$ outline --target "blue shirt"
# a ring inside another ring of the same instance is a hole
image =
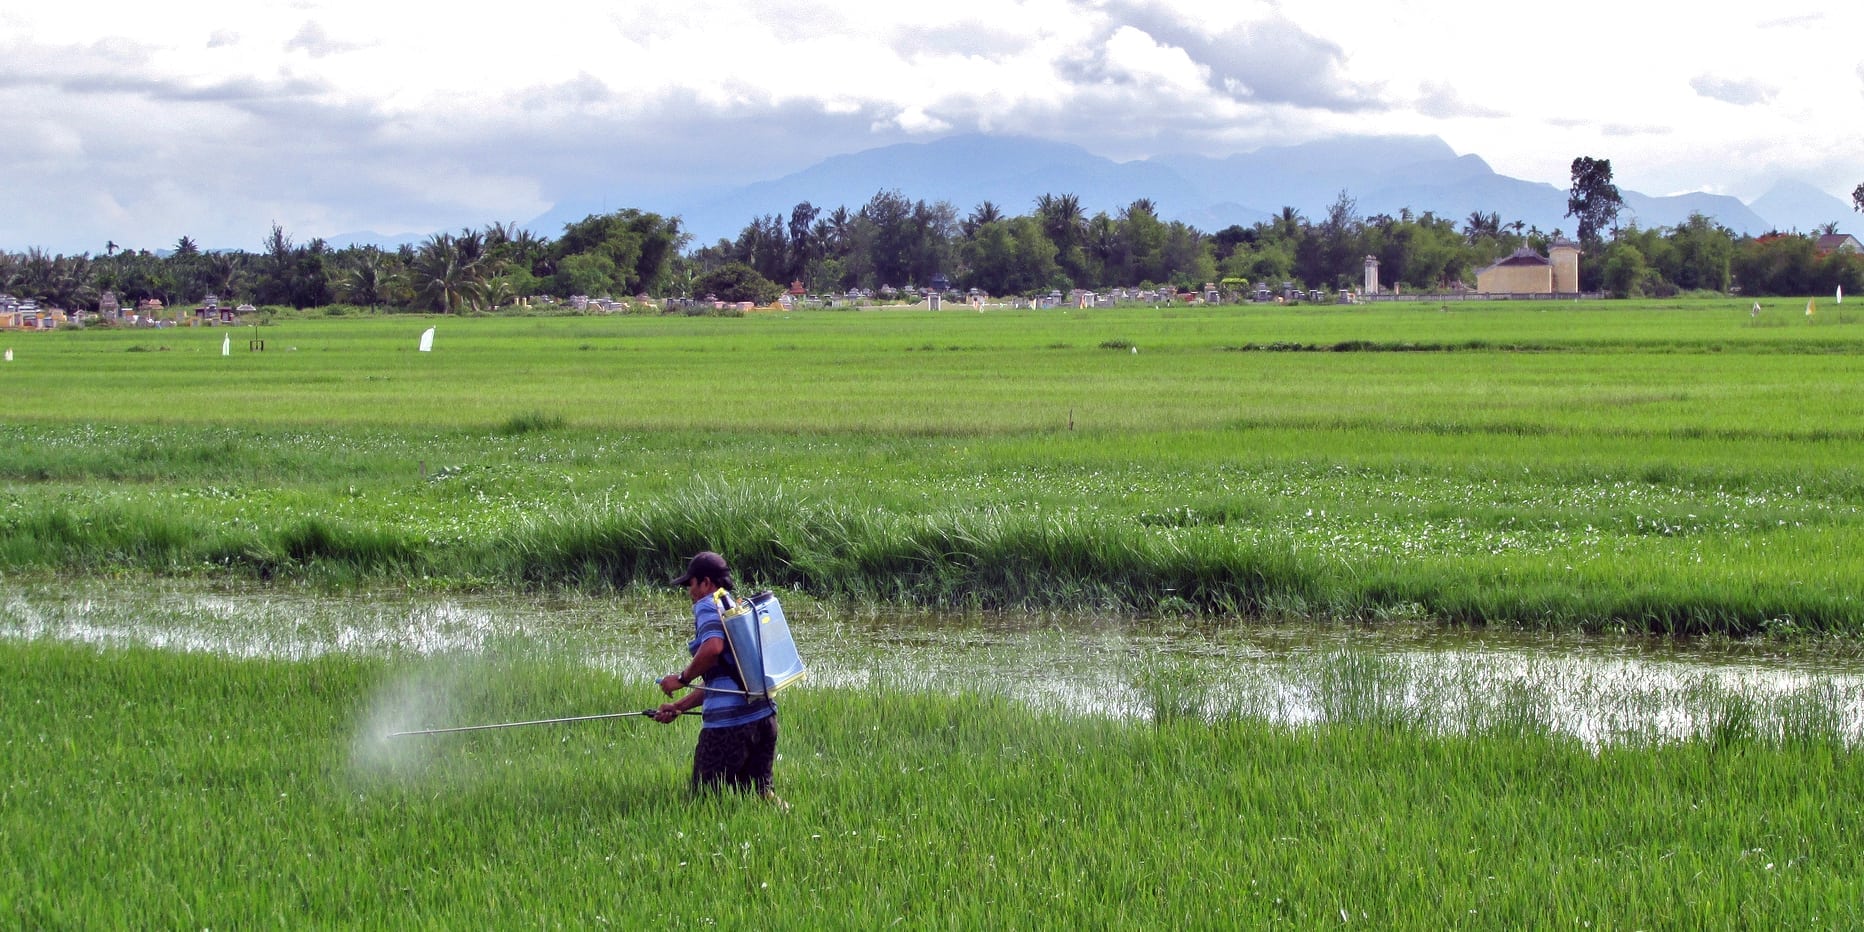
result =
[[[703,701],[702,728],[731,727],[757,721],[774,715],[776,710],[773,700],[751,700],[743,694],[745,688],[737,679],[737,665],[726,634],[717,598],[713,596],[700,599],[693,603],[695,636],[688,644],[689,654],[695,654],[705,641],[716,638],[723,643],[724,649],[709,672],[700,677],[707,688]]]

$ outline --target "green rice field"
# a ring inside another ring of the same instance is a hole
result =
[[[1705,298],[1658,302],[755,313],[735,318],[669,316],[448,318],[317,313],[258,327],[1,334],[0,534],[0,924],[20,928],[424,927],[1091,928],[1855,928],[1864,923],[1858,755],[1864,470],[1864,324],[1837,307]],[[730,556],[743,586],[782,592],[813,670],[782,697],[781,811],[750,798],[690,798],[684,789],[696,724],[622,720],[395,738],[404,729],[634,710],[658,701],[650,680],[684,656],[686,609],[664,583],[700,548]],[[1675,653],[1688,675],[1619,660]]]
[[[362,581],[444,588],[609,590],[672,576],[684,555],[708,547],[726,552],[750,581],[859,602],[969,608],[1333,618],[1695,634],[1853,634],[1864,628],[1859,598],[1864,324],[1833,308],[1810,320],[1794,305],[1704,299],[1651,304],[1522,302],[1496,304],[756,313],[741,317],[488,318],[312,317],[257,327],[16,334],[16,360],[0,370],[13,409],[0,429],[0,566],[15,572],[150,573],[349,585]],[[433,353],[415,352],[425,327],[438,329]]]
[[[1731,701],[1702,739],[1589,748],[1541,729],[1532,701],[1469,732],[1447,733],[1392,713],[1385,670],[1348,653],[1322,669],[1329,720],[1294,730],[1242,716],[1159,716],[1149,723],[1045,714],[986,695],[816,689],[784,694],[778,786],[791,811],[736,797],[688,800],[683,786],[693,727],[629,720],[391,739],[373,720],[408,695],[430,696],[428,712],[510,721],[546,708],[612,710],[640,693],[606,675],[531,655],[449,670],[455,689],[436,688],[434,667],[336,654],[308,661],[238,660],[210,654],[0,641],[0,700],[10,712],[0,723],[0,918],[12,927],[454,926],[1119,927],[1344,926],[1378,928],[1855,927],[1863,918],[1859,760],[1811,704],[1788,709],[1785,730],[1757,728],[1763,709]]]

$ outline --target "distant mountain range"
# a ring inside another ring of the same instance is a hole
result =
[[[638,200],[633,206],[681,217],[696,246],[734,237],[754,218],[772,213],[786,218],[796,204],[806,201],[827,212],[840,205],[856,211],[879,191],[897,189],[908,198],[951,202],[962,216],[987,199],[1008,215],[1028,214],[1041,194],[1073,194],[1088,214],[1118,211],[1140,197],[1151,200],[1162,216],[1212,233],[1233,224],[1252,225],[1291,205],[1311,221],[1321,219],[1343,190],[1354,199],[1359,216],[1429,211],[1460,224],[1473,212],[1495,212],[1505,224],[1518,220],[1544,231],[1575,232],[1575,219],[1566,216],[1566,188],[1499,175],[1479,155],[1459,155],[1435,136],[1354,136],[1260,150],[1219,158],[1175,154],[1119,163],[1070,144],[1023,138],[971,134],[890,146],[828,158],[802,171],[709,195]],[[1619,225],[1674,226],[1698,212],[1737,232],[1756,235],[1773,230],[1811,232],[1827,222],[1851,220],[1850,204],[1810,185],[1785,179],[1750,205],[1732,197],[1700,193],[1656,197],[1620,187],[1626,204]],[[619,199],[611,194],[599,200],[563,203],[525,225],[547,236]],[[333,246],[368,235],[332,237]]]
[[[1358,215],[1432,212],[1461,224],[1473,211],[1496,212],[1504,223],[1519,220],[1545,231],[1575,232],[1575,219],[1566,216],[1566,188],[1499,175],[1479,155],[1459,155],[1435,136],[1358,136],[1263,149],[1222,158],[1170,154],[1124,163],[1097,156],[1076,145],[1023,138],[959,135],[925,143],[900,144],[830,158],[802,171],[692,202],[641,206],[681,216],[696,245],[736,236],[754,216],[785,215],[802,200],[828,211],[839,205],[855,211],[880,190],[897,189],[909,198],[950,202],[963,214],[988,199],[1008,215],[1028,214],[1040,194],[1076,194],[1087,213],[1116,212],[1140,197],[1152,200],[1162,217],[1213,232],[1233,224],[1251,225],[1291,205],[1312,221],[1322,218],[1343,190],[1355,201]],[[1707,194],[1652,196],[1620,187],[1626,203],[1619,225],[1674,226],[1699,212],[1739,233],[1760,234],[1776,229],[1810,231],[1829,221],[1845,222],[1852,214],[1851,205],[1810,185],[1785,180],[1751,205],[1732,197]],[[591,211],[569,208],[539,217],[535,229],[553,233]]]

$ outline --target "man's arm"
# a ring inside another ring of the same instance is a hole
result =
[[[681,672],[663,677],[658,683],[665,694],[671,696],[680,689],[689,687],[694,680],[707,674],[717,663],[725,648],[725,640],[721,637],[707,637],[700,645],[691,661]]]

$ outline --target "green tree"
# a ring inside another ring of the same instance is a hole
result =
[[[776,300],[784,289],[760,275],[750,266],[740,262],[730,262],[703,274],[694,282],[695,292],[726,302],[742,302],[747,301],[760,305],[770,304]]]
[[[1054,195],[1045,193],[1036,199],[1036,215],[1045,233],[1058,249],[1058,262],[1072,283],[1078,285],[1089,284],[1084,243],[1087,221],[1078,196],[1071,194]]]
[[[1029,217],[990,220],[979,226],[960,248],[967,272],[960,283],[995,295],[1028,294],[1058,286],[1064,280],[1061,270],[1055,261],[1057,250],[1036,219]]]
[[[1438,217],[1428,211],[1410,222],[1411,231],[1401,268],[1401,280],[1414,287],[1423,290],[1434,290],[1464,279],[1469,257],[1465,241],[1452,220]]]
[[[433,310],[450,313],[479,308],[483,295],[484,280],[480,273],[476,243],[470,243],[463,250],[459,241],[447,233],[439,233],[429,237],[416,252],[409,269],[416,300],[420,305]]]
[[[280,224],[273,222],[269,234],[263,243],[255,286],[255,300],[262,304],[291,304],[295,266],[294,257],[296,250],[293,242]]]
[[[788,280],[791,260],[791,249],[783,219],[776,214],[769,214],[754,219],[743,228],[737,238],[723,256],[712,257],[716,261],[737,261],[748,265],[769,281]]]
[[[1121,211],[1115,225],[1115,237],[1112,254],[1107,261],[1104,273],[1108,281],[1117,281],[1122,285],[1161,284],[1169,281],[1170,271],[1164,255],[1167,227],[1158,217],[1151,201],[1140,198]]]
[[[1003,216],[999,207],[989,200],[984,200],[962,221],[961,230],[965,237],[972,237],[984,225],[1001,220]]]
[[[1675,258],[1673,267],[1662,269],[1666,277],[1678,288],[1684,290],[1698,290],[1727,291],[1731,283],[1734,248],[1734,233],[1699,213],[1693,213],[1684,223],[1675,228],[1670,237]]]
[[[562,295],[613,296],[618,290],[616,263],[607,255],[600,252],[570,254],[559,261],[553,279],[554,289]]]
[[[791,211],[788,225],[789,261],[786,277],[792,280],[806,280],[807,271],[813,261],[819,257],[821,248],[816,239],[816,224],[821,211],[806,200],[795,205]]]
[[[1569,192],[1567,215],[1578,219],[1578,238],[1585,249],[1595,250],[1600,241],[1600,231],[1610,226],[1623,206],[1622,196],[1612,180],[1613,174],[1610,159],[1596,159],[1582,156],[1574,160],[1571,167],[1572,185]]]
[[[1771,234],[1755,239],[1743,241],[1736,250],[1733,262],[1733,277],[1744,295],[1807,295],[1819,290],[1816,278],[1818,262],[1815,243],[1810,237],[1787,234]]]
[[[630,208],[610,214],[590,215],[579,221],[565,225],[564,234],[552,246],[552,260],[558,264],[571,255],[600,254],[614,264],[616,281],[611,293],[663,292],[670,282],[672,262],[687,242],[688,236],[680,231],[678,219]]]
[[[1814,270],[1814,289],[1816,293],[1831,293],[1837,288],[1842,288],[1848,293],[1855,295],[1864,295],[1864,256],[1839,250],[1835,250],[1820,258]]]
[[[1644,297],[1647,279],[1654,273],[1647,264],[1643,253],[1629,240],[1613,243],[1606,252],[1602,274],[1602,283],[1605,290],[1617,298]]]
[[[371,247],[358,251],[343,262],[336,283],[336,295],[341,300],[353,305],[375,307],[388,302],[393,285],[393,277],[385,257],[378,248]]]
[[[1472,246],[1487,240],[1495,240],[1501,236],[1502,225],[1497,212],[1472,211],[1463,226],[1463,233],[1466,241]]]
[[[1864,183],[1860,183],[1852,192],[1852,199],[1855,211],[1864,212]]]
[[[1296,250],[1296,273],[1299,278],[1313,286],[1337,287],[1356,278],[1364,254],[1362,224],[1356,212],[1356,201],[1343,189],[1328,210],[1326,218],[1320,223],[1302,231]]]
[[[1175,285],[1185,290],[1198,290],[1205,282],[1212,282],[1219,277],[1213,253],[1207,237],[1194,228],[1180,221],[1173,221],[1168,225],[1161,249],[1161,281]]]
[[[904,285],[906,281],[913,235],[907,228],[911,218],[912,202],[896,189],[880,190],[856,212],[848,238],[851,256],[864,284],[870,287]]]

